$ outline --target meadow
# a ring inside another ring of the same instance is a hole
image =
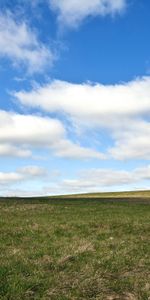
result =
[[[150,198],[130,198],[115,199],[111,197],[109,199],[89,197],[78,197],[76,198],[70,197],[70,199],[64,197],[60,198],[10,199],[0,199],[0,299],[5,300],[40,299],[44,300],[48,299],[53,300],[86,300],[90,299],[105,300],[146,300],[150,299],[150,262],[149,258],[150,250],[149,238],[150,228]]]

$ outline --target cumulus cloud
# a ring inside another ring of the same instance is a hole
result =
[[[150,158],[150,141],[148,137],[150,136],[150,122],[142,120],[137,119],[132,121],[131,120],[127,120],[127,124],[122,130],[118,128],[116,132],[114,132],[115,145],[111,148],[109,150],[110,155],[117,159],[121,160],[124,159],[144,159],[149,160]]]
[[[38,40],[36,33],[31,30],[27,23],[15,20],[13,15],[10,13],[4,14],[0,13],[0,56],[8,58],[12,61],[15,66],[20,64],[22,66],[24,65],[27,69],[29,73],[40,72],[48,65],[51,66],[55,58],[54,53]]]
[[[147,137],[150,135],[150,125],[148,117],[150,110],[150,77],[144,77],[142,78],[138,78],[130,82],[113,85],[103,85],[98,83],[94,84],[89,83],[79,84],[75,84],[67,82],[55,80],[45,86],[38,87],[28,92],[22,91],[14,93],[14,96],[24,105],[32,107],[39,107],[48,112],[56,112],[59,114],[65,114],[76,128],[93,129],[93,133],[95,129],[99,132],[99,136],[101,139],[101,129],[106,129],[113,141],[113,145],[107,151],[109,155],[117,159],[128,159],[132,158],[143,159],[149,159],[150,155],[150,143]]]
[[[49,0],[51,8],[58,13],[58,21],[66,26],[72,27],[76,27],[80,24],[82,20],[89,16],[98,16],[113,15],[117,13],[121,13],[125,8],[126,4],[126,0],[92,0],[94,1],[88,0],[81,0],[83,1],[75,0]]]
[[[61,157],[75,159],[88,159],[92,158],[99,159],[106,159],[106,155],[105,154],[89,148],[81,147],[80,145],[72,143],[71,141],[67,140],[61,140],[55,148],[56,152],[56,155]]]
[[[87,148],[85,148],[78,144],[73,143],[67,139],[67,135],[65,129],[63,125],[59,120],[55,119],[37,116],[29,115],[23,115],[4,111],[0,111],[0,156],[12,156],[27,157],[32,154],[32,149],[51,149],[56,156],[74,158],[80,159],[81,158],[85,159],[90,158],[96,158],[103,159],[104,155],[94,150]]]
[[[147,114],[150,109],[150,77],[145,77],[134,80],[130,82],[113,85],[103,85],[98,83],[94,84],[87,83],[77,84],[56,80],[45,86],[39,86],[28,92],[22,91],[14,93],[14,95],[22,104],[34,107],[40,107],[46,111],[51,112],[58,112],[62,111],[69,115],[73,118],[83,122],[91,120],[93,122],[89,125],[104,125],[109,127],[109,121],[113,121],[112,126],[117,126],[120,121],[124,118]]]
[[[134,169],[130,171],[123,170],[105,169],[95,169],[83,170],[76,179],[67,179],[63,180],[61,187],[67,192],[72,192],[70,191],[79,192],[91,192],[98,191],[102,190],[106,188],[106,190],[111,189],[118,189],[119,186],[123,187],[124,186],[132,186],[138,184],[138,185],[146,180],[150,180],[150,167],[148,164],[147,166]]]
[[[10,156],[26,158],[31,156],[32,154],[33,153],[29,150],[22,147],[22,149],[21,149],[18,147],[8,144],[0,144],[0,156],[6,156],[4,157],[8,156],[8,157]]]
[[[0,142],[5,144],[6,143],[12,143],[26,145],[39,146],[43,145],[51,146],[55,144],[64,134],[64,130],[63,126],[59,120],[48,118],[43,118],[39,116],[29,115],[23,115],[15,113],[12,113],[4,111],[0,111],[0,125],[1,129],[0,134]]]
[[[36,179],[38,177],[45,176],[46,174],[46,170],[37,166],[29,166],[18,169],[14,172],[0,172],[0,185],[14,184],[17,183],[21,181],[30,180]]]

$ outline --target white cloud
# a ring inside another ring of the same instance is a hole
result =
[[[0,56],[9,58],[12,61],[14,65],[21,65],[22,68],[23,64],[27,69],[29,73],[40,72],[48,65],[51,66],[55,58],[51,50],[49,49],[40,42],[35,32],[33,32],[25,22],[16,21],[13,16],[9,13],[5,14],[0,13]]]
[[[93,158],[100,159],[105,159],[106,157],[106,155],[102,153],[92,149],[88,148],[81,147],[80,145],[72,143],[72,142],[67,140],[63,140],[59,142],[55,149],[56,149],[56,155],[61,157],[75,159],[89,159]]]
[[[10,144],[12,143],[25,145],[39,146],[43,145],[52,146],[56,143],[61,139],[65,132],[63,126],[59,120],[48,118],[43,118],[39,116],[27,115],[23,115],[15,113],[12,113],[4,111],[0,111],[0,125],[1,129],[0,134],[0,142],[5,144],[6,143]]]
[[[19,182],[21,181],[32,180],[38,178],[36,177],[41,177],[46,175],[46,170],[37,166],[28,166],[17,170],[14,172],[0,172],[0,185],[14,184]]]
[[[43,168],[37,166],[31,165],[33,166],[28,166],[24,167],[19,170],[20,172],[20,174],[24,175],[22,176],[32,177],[36,177],[43,176],[47,175],[47,171]]]
[[[125,8],[126,4],[126,0],[92,0],[94,1],[88,0],[81,0],[83,1],[77,0],[49,0],[51,8],[58,13],[58,19],[60,23],[70,27],[76,27],[80,24],[82,20],[89,16],[98,16],[113,15],[117,13],[121,13]]]
[[[60,114],[65,114],[76,128],[80,128],[85,129],[90,128],[94,131],[95,129],[99,131],[99,136],[101,139],[101,129],[107,129],[107,132],[113,140],[114,145],[107,149],[110,156],[112,156],[117,159],[128,159],[132,158],[143,159],[149,159],[150,155],[150,143],[147,137],[150,135],[150,123],[148,117],[150,110],[150,77],[142,77],[134,80],[130,82],[113,85],[92,84],[88,83],[80,84],[76,84],[55,80],[45,86],[38,87],[29,92],[22,91],[13,94],[22,104],[33,107],[39,107],[48,112],[56,112]]]
[[[0,144],[0,156],[13,156],[25,158],[29,157],[33,154],[32,153],[31,151],[27,149],[23,149],[23,148],[21,149],[18,147],[8,144]]]
[[[52,81],[49,85],[38,87],[29,92],[23,91],[14,93],[14,95],[22,104],[34,107],[40,107],[46,111],[51,112],[59,112],[61,111],[67,114],[81,122],[88,123],[90,119],[92,122],[89,126],[98,125],[104,125],[110,127],[110,120],[113,121],[111,126],[115,127],[118,126],[118,121],[122,123],[128,117],[135,117],[140,115],[147,114],[150,109],[150,77],[143,77],[145,78],[140,78],[127,83],[123,83],[114,85],[103,85],[98,83],[94,84],[87,83],[81,84],[77,84],[56,80]]]
[[[4,172],[0,172],[0,184],[4,184],[13,183],[17,182],[23,178],[21,177],[20,174],[13,172],[6,173]]]
[[[107,169],[92,169],[81,171],[77,179],[66,179],[62,181],[61,188],[63,189],[67,192],[91,192],[105,190],[114,190],[112,189],[118,190],[120,185],[123,189],[123,186],[128,186],[128,188],[138,184],[139,187],[139,183],[140,184],[146,180],[150,180],[150,167],[148,164],[147,166],[139,168],[134,169],[130,171],[121,170]]]
[[[103,154],[91,149],[83,147],[68,140],[65,129],[60,121],[56,119],[30,115],[23,115],[4,111],[0,111],[0,156],[14,156],[27,157],[31,155],[33,149],[51,149],[56,156],[74,158],[80,159],[95,158],[103,159],[104,158]]]
[[[120,160],[125,159],[145,159],[150,160],[150,139],[148,138],[150,135],[150,122],[142,120],[138,120],[130,121],[132,120],[127,120],[127,127],[122,130],[118,128],[114,133],[115,145],[111,148],[109,149],[109,153],[115,158]]]
[[[100,190],[101,187],[107,187],[128,184],[135,182],[135,178],[133,178],[133,174],[129,172],[120,170],[104,169],[93,169],[89,170],[83,171],[79,178],[71,180],[67,179],[63,181],[64,188],[66,188],[72,190],[82,191],[86,190],[90,191],[95,190]]]

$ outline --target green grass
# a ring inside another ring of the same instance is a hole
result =
[[[130,201],[124,202],[93,199],[79,199],[43,200],[45,199],[9,200],[0,200],[0,261],[0,299],[19,300],[23,299],[78,300],[83,299],[111,300],[116,299],[125,300],[148,300],[150,296],[149,292],[150,288],[149,240],[150,224],[150,212],[149,199],[146,205],[141,199],[140,203]]]

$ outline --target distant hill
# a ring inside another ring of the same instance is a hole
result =
[[[56,197],[67,198],[135,198],[133,197],[137,198],[137,197],[141,198],[146,198],[146,197],[150,198],[150,190],[142,190],[140,191],[133,191],[115,192],[108,192],[92,193],[74,194],[60,196],[56,196]]]
[[[137,191],[132,191],[114,192],[109,192],[91,193],[82,193],[78,194],[60,195],[41,196],[29,197],[14,197],[16,196],[10,197],[0,197],[0,200],[15,200],[19,199],[38,200],[43,200],[62,199],[110,199],[108,198],[113,199],[125,199],[135,199],[146,198],[150,200],[150,190],[141,190]]]

